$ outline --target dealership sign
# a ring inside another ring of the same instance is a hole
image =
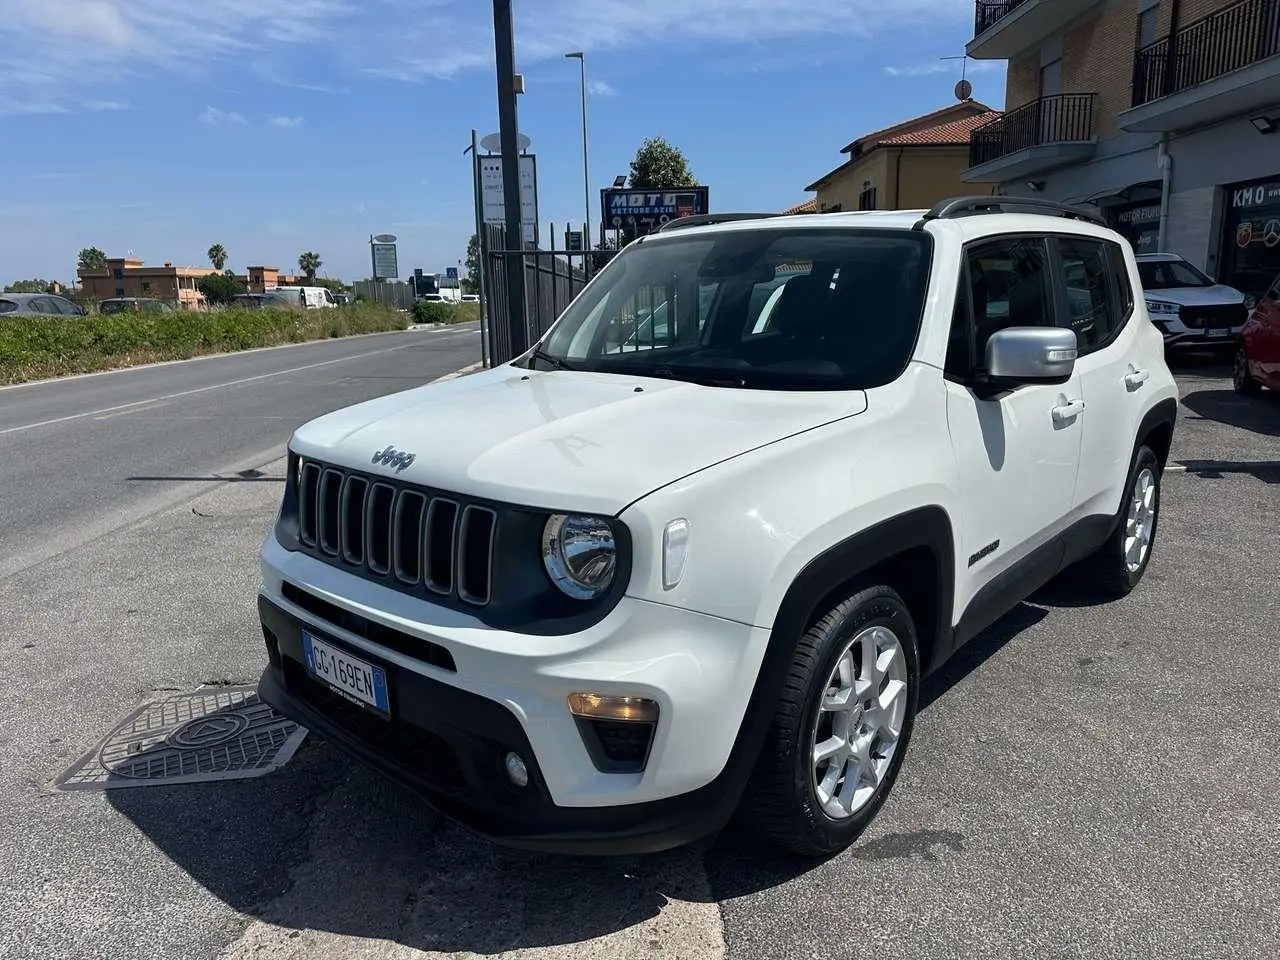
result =
[[[390,234],[380,234],[370,238],[372,264],[372,280],[398,278],[398,261],[396,244],[397,238]]]
[[[666,190],[643,191],[626,188],[608,188],[601,191],[601,207],[604,228],[622,232],[625,238],[630,239],[653,232],[669,221],[683,217],[708,213],[708,186],[693,186]]]

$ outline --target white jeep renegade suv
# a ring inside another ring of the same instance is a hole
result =
[[[1149,562],[1178,400],[1158,330],[1147,318],[1133,251],[1120,236],[1081,211],[1041,201],[986,197],[947,200],[930,211],[679,219],[624,249],[578,296],[534,349],[510,364],[342,409],[298,428],[289,445],[289,480],[276,527],[263,546],[260,612],[270,662],[258,687],[265,701],[478,832],[510,845],[570,852],[649,852],[689,841],[737,818],[778,845],[811,856],[850,845],[886,801],[907,750],[923,677],[1015,604],[1072,564],[1117,597],[1137,585]]]

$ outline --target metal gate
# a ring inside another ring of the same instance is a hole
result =
[[[513,317],[507,289],[507,272],[515,264],[523,271],[525,308],[522,325],[526,347],[536,343],[590,279],[614,255],[612,250],[590,250],[542,249],[533,244],[521,249],[512,249],[507,246],[505,229],[500,225],[486,224],[480,238],[480,258],[483,266],[485,364],[490,367],[510,361],[518,354],[513,343],[513,321],[520,323],[520,318]],[[551,224],[550,237],[557,238],[555,224]]]

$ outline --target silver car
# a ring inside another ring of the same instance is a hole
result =
[[[1139,254],[1136,259],[1150,318],[1162,331],[1166,347],[1233,348],[1249,313],[1245,295],[1233,287],[1217,283],[1182,257],[1172,254]]]
[[[0,316],[19,315],[86,316],[88,311],[67,298],[51,294],[25,293],[0,293]]]

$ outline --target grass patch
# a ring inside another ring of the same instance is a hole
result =
[[[0,317],[0,383],[13,383],[246,349],[405,329],[409,326],[410,316],[379,304],[360,303],[319,310],[246,310],[234,309],[165,313],[94,315],[83,317]]]
[[[422,300],[415,302],[411,312],[416,323],[454,324],[479,321],[479,304],[474,302],[458,303],[428,302]]]

